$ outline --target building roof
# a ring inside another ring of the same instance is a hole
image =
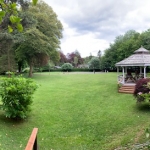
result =
[[[115,66],[150,66],[150,51],[146,49],[141,46],[141,48],[137,49],[139,50],[134,51],[134,54],[123,60],[115,64]]]

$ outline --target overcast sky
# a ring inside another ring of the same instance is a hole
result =
[[[91,52],[91,54],[96,56],[98,51],[101,50],[102,52],[109,47],[109,44],[113,42],[117,36],[124,34],[129,30],[134,30],[138,32],[145,31],[150,28],[150,0],[133,0],[135,1],[127,0],[43,0],[53,8],[54,12],[58,15],[58,19],[60,20],[63,25],[64,29],[63,34],[63,39],[61,39],[61,50],[66,54],[78,50],[82,57],[89,56]]]

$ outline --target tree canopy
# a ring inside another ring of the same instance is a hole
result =
[[[73,66],[78,67],[79,65],[86,64],[93,58],[92,54],[83,59],[80,54],[80,52],[76,50],[66,55],[64,55],[59,46],[60,44],[60,40],[62,37],[62,32],[63,28],[61,23],[58,19],[56,14],[51,7],[42,1],[32,0],[32,4],[29,0],[0,0],[0,62],[0,72],[5,70],[16,70],[16,61],[20,67],[25,60],[30,67],[30,76],[32,76],[32,70],[34,65],[44,65],[51,61],[56,65],[57,64],[61,65],[67,62],[72,64]],[[97,50],[97,56],[99,57],[101,70],[116,70],[115,64],[120,61],[129,56],[137,49],[142,45],[147,49],[150,49],[150,29],[149,29],[141,33],[136,32],[135,30],[131,30],[127,31],[124,35],[120,35],[115,38],[114,42],[110,44],[109,48],[105,49],[104,55],[101,54],[101,50]],[[18,32],[18,30],[23,32]],[[6,30],[9,29],[9,32]],[[6,44],[9,42],[9,45]],[[36,5],[36,7],[33,6]]]
[[[44,54],[50,57],[50,59],[54,60],[55,61],[59,60],[59,55],[58,51],[60,42],[60,38],[62,37],[62,30],[63,28],[61,22],[57,19],[57,15],[55,13],[52,8],[42,1],[41,1],[36,5],[38,6],[34,7],[30,6],[28,11],[32,14],[33,18],[36,20],[36,24],[31,28],[25,31],[24,34],[24,41],[20,43],[19,44],[16,50],[17,57],[19,61],[26,59],[30,67],[30,71],[29,76],[32,76],[32,72],[33,66],[39,58],[39,57],[44,55]]]
[[[93,69],[94,72],[96,69],[100,69],[100,62],[99,58],[95,57],[94,57],[90,60],[89,64],[89,68],[92,69]]]
[[[40,63],[40,65],[43,65],[49,62],[50,58],[53,62],[57,62],[60,58],[58,50],[60,49],[59,44],[60,46],[60,38],[62,38],[62,32],[63,28],[61,22],[57,19],[57,15],[56,14],[53,10],[52,8],[42,1],[38,1],[40,2],[35,7],[29,2],[25,0],[16,0],[15,3],[20,3],[22,7],[23,7],[21,12],[20,10],[17,15],[21,18],[22,18],[21,23],[23,25],[24,29],[22,33],[20,33],[14,30],[15,31],[11,34],[7,32],[6,27],[9,23],[7,19],[7,16],[4,17],[0,27],[2,29],[0,33],[0,37],[1,41],[5,41],[0,43],[0,61],[5,60],[4,56],[6,55],[6,57],[10,56],[10,51],[12,51],[13,57],[13,59],[8,59],[10,60],[17,61],[19,65],[22,65],[24,61],[26,61],[30,67],[29,77],[30,76],[32,76],[32,72],[34,64]],[[8,42],[8,40],[13,44],[9,44],[9,48],[5,46]],[[9,69],[5,71],[10,71],[13,69]],[[8,66],[8,61],[6,63]],[[6,18],[6,23],[5,21]]]
[[[18,31],[22,32],[23,30],[23,28],[21,22],[22,19],[18,16],[18,11],[19,7],[17,6],[18,4],[21,5],[23,4],[25,6],[24,4],[28,1],[20,0],[0,0],[0,21],[1,25],[5,22],[7,22],[8,30],[10,32],[14,31],[13,30],[13,28],[17,28]],[[35,5],[37,4],[38,0],[32,0],[32,4]],[[24,8],[26,7],[21,7]]]
[[[136,50],[141,46],[140,33],[137,32],[133,30],[129,30],[131,31],[127,31],[124,35],[119,35],[121,36],[116,37],[116,39],[115,39],[113,44],[112,45],[111,43],[109,48],[105,50],[104,54],[101,59],[101,63],[102,69],[113,70],[115,70],[115,64],[120,61],[128,57]]]

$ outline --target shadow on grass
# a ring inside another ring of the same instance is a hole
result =
[[[4,113],[0,111],[0,122],[6,123],[11,125],[12,124],[17,125],[21,124],[25,122],[25,120],[21,119],[13,119],[5,117],[5,114]]]
[[[147,112],[145,113],[150,113],[150,103],[142,102],[144,103],[137,103],[137,105],[135,106],[138,111]]]

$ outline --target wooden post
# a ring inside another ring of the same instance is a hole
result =
[[[38,128],[34,128],[30,137],[26,146],[25,150],[37,150],[37,136]]]

